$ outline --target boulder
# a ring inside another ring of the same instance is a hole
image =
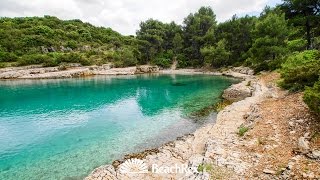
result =
[[[319,159],[320,161],[320,151],[318,150],[314,150],[310,152],[306,155],[310,158],[313,159]]]
[[[88,45],[85,45],[81,47],[80,50],[80,51],[84,52],[92,50],[90,49],[92,48]]]
[[[66,50],[67,49],[63,46],[60,46],[60,50],[61,52],[65,52]]]
[[[160,70],[158,66],[153,66],[145,65],[143,66],[137,66],[136,69],[135,74],[151,73],[158,73]]]
[[[314,150],[316,151],[312,151],[312,154],[315,159],[320,159],[320,150],[318,151]]]
[[[41,50],[43,54],[44,52],[44,54],[49,52],[48,49],[43,46],[41,46]]]
[[[250,69],[252,68],[247,67],[239,66],[241,67],[236,67],[232,68],[232,71],[243,74],[250,75],[254,75],[254,70]]]
[[[65,49],[69,52],[72,52],[74,50],[72,48],[68,47]]]
[[[224,90],[224,92],[222,96],[225,99],[234,102],[239,101],[252,96],[253,89],[250,84],[252,84],[248,81],[244,81],[238,84],[235,84],[229,87],[228,89]]]
[[[305,138],[306,137],[300,137],[298,140],[298,145],[299,149],[303,152],[308,152],[310,150],[309,143]]]
[[[262,171],[266,174],[272,174],[272,175],[276,174],[276,172],[272,170],[266,169],[265,169]]]
[[[56,52],[55,48],[52,46],[48,48],[47,48],[49,52]]]

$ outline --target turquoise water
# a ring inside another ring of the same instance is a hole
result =
[[[0,179],[13,180],[20,179],[81,179],[98,166],[109,163],[127,153],[138,151],[148,147],[153,147],[187,133],[194,131],[197,127],[201,126],[203,121],[197,121],[189,115],[218,101],[221,92],[235,81],[229,78],[216,76],[196,75],[142,75],[140,76],[128,76],[110,77],[100,76],[87,78],[56,80],[28,80],[0,81]],[[212,116],[205,119],[213,119]]]

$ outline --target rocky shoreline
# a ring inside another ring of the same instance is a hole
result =
[[[53,67],[32,66],[18,67],[14,67],[4,68],[0,69],[0,79],[48,79],[67,78],[84,77],[88,76],[101,75],[129,75],[149,73],[156,73],[160,72],[159,67],[146,65],[133,67],[121,68],[113,68],[111,64],[107,64],[100,66],[81,66],[78,64],[69,64],[65,66]]]
[[[228,106],[218,113],[216,124],[209,124],[197,130],[193,133],[166,144],[157,149],[147,150],[141,153],[127,155],[121,160],[114,161],[112,165],[101,166],[93,171],[85,180],[118,179],[124,180],[159,179],[183,179],[187,180],[227,179],[320,179],[320,139],[317,133],[319,126],[319,118],[312,115],[302,99],[302,93],[289,93],[277,87],[276,82],[279,78],[278,73],[263,73],[258,76],[254,76],[248,71],[239,71],[233,69],[222,73],[207,73],[210,74],[225,75],[242,78],[243,81],[228,88],[224,94],[226,98],[237,101]],[[149,168],[149,173],[137,174],[123,173],[118,169],[124,161],[133,158],[141,159]],[[186,167],[198,171],[191,173],[187,172],[171,173],[151,173],[152,165],[159,167]],[[180,70],[173,73],[192,73],[192,70]],[[195,74],[204,72],[195,71]]]
[[[127,159],[136,158],[141,159],[147,164],[149,168],[154,164],[160,167],[168,167],[176,165],[186,166],[191,169],[197,169],[200,165],[207,164],[214,164],[221,167],[227,166],[226,170],[222,167],[221,171],[229,172],[229,168],[238,175],[243,175],[245,171],[250,165],[240,159],[241,154],[228,150],[230,146],[234,146],[238,139],[237,130],[240,125],[244,123],[244,119],[240,119],[250,110],[250,107],[259,102],[262,98],[268,92],[268,88],[262,85],[256,77],[250,72],[246,71],[241,73],[236,68],[222,73],[214,73],[208,72],[204,74],[225,75],[245,79],[240,83],[232,86],[226,90],[224,94],[229,94],[225,98],[234,100],[233,97],[244,100],[236,102],[226,108],[218,114],[217,120],[216,124],[209,124],[199,129],[193,133],[177,139],[176,141],[170,142],[157,149],[147,150],[141,153],[132,154],[126,156],[121,160],[114,161],[112,165],[102,166],[96,169],[86,178],[87,180],[96,179],[209,179],[210,174],[205,172],[190,174],[186,173],[164,174],[147,173],[143,174],[122,174],[119,170],[119,166]],[[193,70],[173,70],[168,71],[164,71],[165,74],[203,74],[204,72]],[[246,92],[249,86],[249,94],[241,92]],[[244,89],[239,88],[244,86]]]
[[[239,78],[244,78],[248,75],[253,75],[253,71],[251,69],[244,67],[237,67],[227,71],[221,72],[213,72],[205,71],[202,69],[170,69],[160,70],[159,66],[145,65],[122,68],[115,68],[110,64],[106,64],[99,66],[83,66],[76,64],[67,64],[56,67],[43,67],[40,65],[35,65],[19,67],[14,67],[0,68],[0,80],[3,79],[46,79],[69,78],[84,77],[98,75],[126,75],[145,74],[150,73],[173,74],[199,74],[222,75],[229,76]]]
[[[270,72],[255,76],[250,68],[238,67],[221,72],[210,72],[197,69],[162,70],[154,66],[145,66],[122,68],[112,68],[110,65],[82,67],[75,65],[67,68],[55,67],[45,68],[38,66],[7,68],[0,69],[0,79],[38,79],[67,78],[100,75],[130,75],[148,73],[175,74],[198,74],[221,75],[242,79],[240,83],[232,85],[224,91],[223,98],[233,103],[218,113],[216,123],[203,126],[191,134],[186,135],[155,149],[148,149],[140,153],[129,154],[109,165],[105,165],[97,168],[85,178],[86,180],[119,179],[123,180],[160,179],[261,179],[320,179],[320,137],[318,133],[320,128],[320,119],[312,115],[302,99],[303,93],[289,93],[277,87],[276,82],[279,78],[279,74]],[[137,174],[121,173],[119,168],[127,159],[139,158],[149,167],[149,173]],[[161,167],[187,167],[198,172],[166,173],[151,173],[152,164]]]

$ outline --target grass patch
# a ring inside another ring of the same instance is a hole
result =
[[[238,135],[242,137],[242,136],[246,135],[245,134],[249,129],[249,128],[242,125],[239,127],[239,130]]]
[[[16,66],[16,62],[0,62],[0,68],[4,68],[9,67]]]
[[[210,105],[210,106],[205,107],[197,111],[192,113],[191,116],[192,117],[198,118],[205,117],[209,116],[211,112],[215,111],[214,105]]]
[[[214,109],[216,112],[220,112],[221,111],[226,107],[232,104],[234,102],[227,100],[224,99],[220,101],[214,105]]]
[[[276,175],[278,175],[278,176],[282,174],[285,170],[286,169],[286,165],[282,164],[280,166],[279,164],[277,171],[276,170]]]
[[[205,117],[209,116],[212,112],[219,112],[225,108],[227,106],[233,103],[234,102],[226,100],[222,100],[218,102],[217,103],[203,108],[197,111],[192,113],[191,116],[191,117],[202,118],[200,117]]]
[[[200,164],[198,167],[198,172],[206,172],[210,174],[210,179],[219,180],[229,179],[233,176],[234,172],[225,167],[221,167],[216,165],[210,164]]]
[[[266,140],[264,138],[258,137],[257,140],[257,144],[260,145],[265,145],[266,144]]]
[[[200,164],[197,169],[198,172],[209,172],[213,170],[213,166],[210,164]]]

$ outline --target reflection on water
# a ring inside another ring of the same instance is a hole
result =
[[[102,76],[88,78],[43,80],[22,80],[0,81],[0,179],[60,179],[68,177],[75,177],[84,176],[96,167],[103,164],[108,163],[126,153],[137,151],[147,147],[153,147],[182,135],[193,131],[200,125],[190,120],[190,114],[218,101],[221,92],[236,80],[223,77],[199,75],[192,76],[188,75],[156,75],[126,76],[120,76],[116,77]],[[207,117],[206,120],[212,120],[212,117]]]

